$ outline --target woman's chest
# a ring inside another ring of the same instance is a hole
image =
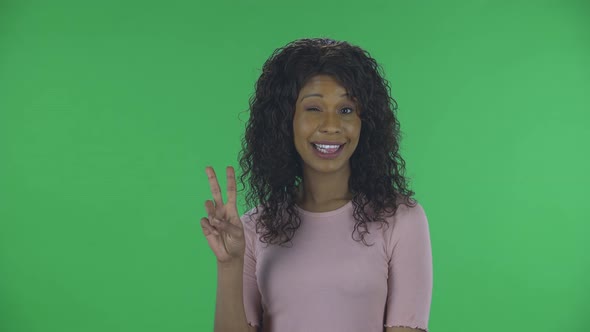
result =
[[[271,305],[286,301],[307,301],[320,300],[324,297],[344,299],[381,298],[387,293],[388,265],[388,259],[384,253],[381,243],[375,243],[372,247],[356,242],[347,233],[348,237],[312,236],[305,237],[305,241],[294,242],[293,246],[288,248],[275,246],[260,249],[256,271],[259,289],[265,304]]]

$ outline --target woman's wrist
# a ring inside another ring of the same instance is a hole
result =
[[[242,270],[244,265],[244,259],[242,258],[235,258],[226,262],[219,262],[218,260],[217,264],[218,270],[223,271],[225,271]]]

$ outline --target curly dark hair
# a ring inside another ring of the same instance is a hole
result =
[[[351,174],[348,182],[354,208],[353,217],[357,220],[351,237],[356,241],[361,240],[366,246],[367,222],[380,222],[387,224],[384,217],[394,215],[400,203],[415,207],[417,200],[410,198],[415,193],[408,189],[407,180],[404,175],[405,163],[399,153],[399,143],[401,138],[400,125],[394,113],[397,109],[397,102],[391,97],[389,84],[382,74],[382,67],[364,50],[347,42],[323,38],[294,40],[283,47],[276,49],[265,63],[249,102],[250,117],[247,123],[239,158],[239,162],[243,172],[240,177],[241,184],[249,183],[250,188],[246,196],[246,205],[263,208],[255,227],[263,243],[281,245],[290,242],[301,223],[295,203],[297,190],[302,181],[302,161],[294,145],[293,122],[296,101],[300,90],[311,77],[318,75],[329,75],[338,81],[360,106],[361,132],[358,145],[350,160]]]

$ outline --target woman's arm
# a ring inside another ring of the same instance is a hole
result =
[[[202,229],[210,247],[216,256],[217,260],[217,289],[214,332],[255,332],[254,328],[249,327],[246,318],[243,297],[243,281],[245,246],[243,226],[237,210],[236,199],[236,186],[235,173],[233,167],[227,167],[226,171],[227,179],[227,203],[223,203],[220,187],[215,173],[212,167],[205,167],[214,201],[208,200],[204,203],[208,217],[201,218]]]
[[[234,262],[226,264],[218,263],[217,274],[217,301],[216,303],[214,332],[256,332],[256,328],[248,325],[245,313],[243,299],[243,260],[239,260]]]

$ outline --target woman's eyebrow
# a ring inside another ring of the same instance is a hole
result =
[[[316,96],[324,98],[323,97],[323,95],[318,93],[313,93],[315,94],[309,94],[304,96],[299,100],[302,100],[308,97]],[[340,97],[344,97],[350,95],[347,93],[345,93],[340,96]]]

